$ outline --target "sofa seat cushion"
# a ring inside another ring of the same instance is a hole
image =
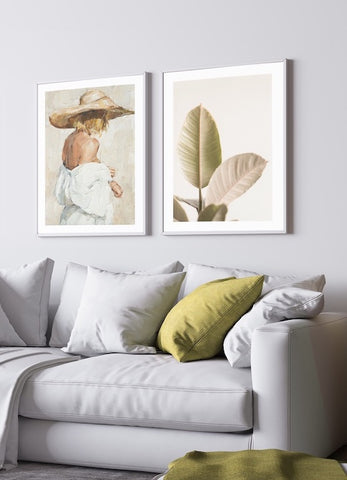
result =
[[[49,368],[33,374],[25,385],[20,402],[20,415],[31,418],[40,419],[89,423],[167,428],[185,430],[219,432],[236,432],[252,429],[252,390],[250,369],[233,369],[225,358],[220,358],[179,364],[172,356],[165,354],[136,355],[132,354],[107,354]]]

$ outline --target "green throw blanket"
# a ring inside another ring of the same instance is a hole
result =
[[[267,450],[253,450],[233,452],[207,452],[193,451],[170,463],[168,473],[164,476],[164,480],[266,480],[346,480],[346,476],[342,468],[336,460],[323,459],[301,453],[291,452],[273,449]]]

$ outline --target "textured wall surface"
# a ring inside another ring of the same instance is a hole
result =
[[[0,266],[13,266],[49,255],[57,262],[54,276],[55,298],[64,273],[66,262],[70,260],[118,270],[142,268],[178,259],[184,263],[193,262],[249,268],[263,272],[300,274],[325,273],[327,277],[326,304],[329,310],[347,310],[346,240],[347,234],[346,197],[347,161],[346,157],[347,125],[347,65],[345,61],[347,2],[343,0],[261,0],[101,0],[97,2],[90,0],[13,0],[0,4],[0,46],[1,50],[0,103],[1,140],[0,145]],[[162,221],[162,82],[161,72],[274,61],[290,58],[288,77],[288,201],[289,234],[283,235],[166,236],[161,235]],[[148,105],[151,119],[148,135],[148,169],[149,235],[145,237],[38,238],[36,233],[37,167],[36,84],[87,79],[140,73],[151,72]]]

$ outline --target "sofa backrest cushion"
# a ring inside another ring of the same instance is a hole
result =
[[[12,269],[0,269],[0,304],[6,316],[16,333],[27,346],[45,346],[47,342],[46,337],[48,322],[48,307],[50,291],[50,284],[54,264],[53,260],[46,258],[46,259]]]
[[[256,272],[237,268],[219,267],[196,264],[189,264],[187,267],[187,274],[183,283],[178,298],[182,298],[204,283],[219,279],[231,277],[240,278],[259,275],[264,275],[263,289],[261,294],[262,296],[275,288],[283,286],[294,286],[316,291],[322,291],[325,284],[325,275],[320,275],[305,277],[300,277],[292,275],[281,276],[279,275],[268,275],[261,272]]]
[[[223,346],[225,355],[232,367],[238,368],[251,366],[251,346],[252,336],[256,328],[260,327],[267,324],[277,322],[288,319],[303,318],[311,318],[317,315],[323,310],[324,302],[324,297],[323,293],[296,287],[280,287],[269,292],[253,305],[252,309],[244,315],[234,327],[230,329],[225,338]]]
[[[67,266],[63,283],[60,301],[59,305],[53,320],[52,331],[49,343],[51,347],[65,347],[70,339],[71,332],[75,322],[83,291],[87,276],[88,268],[87,266],[74,263],[69,263]],[[143,273],[154,274],[159,274],[179,272],[183,271],[183,266],[180,262],[176,261],[171,263],[156,267],[145,272],[139,271],[130,273],[139,274]]]
[[[170,353],[179,361],[183,362],[210,358],[218,354],[221,350],[226,333],[253,304],[257,300],[262,290],[263,276],[255,276],[240,279],[230,278],[212,281],[200,286],[177,303],[167,316],[160,329],[158,336],[158,346],[162,351]]]
[[[251,311],[245,314],[230,331],[225,340],[224,347],[224,351],[230,362],[234,365],[248,367],[250,366],[250,361],[251,339],[254,329],[264,324],[264,316],[262,298],[265,298],[268,293],[280,288],[295,288],[308,290],[316,292],[322,292],[325,284],[325,277],[323,274],[314,276],[304,277],[300,277],[292,275],[280,276],[282,275],[269,275],[265,274],[262,292],[259,300],[253,307]],[[237,278],[241,278],[260,274],[256,272],[237,268],[223,267],[218,267],[196,264],[189,264],[187,268],[187,274],[183,283],[179,295],[179,299],[187,295],[200,285],[213,280],[225,278],[232,276]],[[285,314],[284,310],[288,307],[290,302],[286,305],[280,301],[279,306],[281,314],[276,317],[273,310],[271,315],[272,321],[277,321],[285,319],[294,314],[293,308]],[[318,313],[323,307],[324,300],[322,295],[318,296],[314,294],[313,297],[317,297],[318,307],[312,307],[312,315]],[[297,301],[297,297],[295,294],[290,305],[296,305]],[[301,317],[301,308],[296,308],[295,314]],[[277,295],[272,294],[272,302]],[[278,294],[278,298],[281,298],[281,294]],[[315,305],[316,300],[312,301]]]
[[[114,273],[88,267],[88,273],[76,319],[67,347],[62,350],[71,353],[92,356],[107,353],[156,353],[155,343],[158,331],[162,322],[176,300],[185,273],[159,274],[141,274],[141,275]]]
[[[3,310],[0,305],[0,347],[21,346],[26,346],[25,342],[20,338],[12,326]]]

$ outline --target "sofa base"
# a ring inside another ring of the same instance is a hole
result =
[[[244,450],[251,448],[252,432],[234,433],[220,433],[198,432],[151,428],[60,422],[30,419],[21,417],[19,424],[19,460],[52,463],[86,466],[101,468],[155,472],[161,472],[165,471],[169,462],[191,450],[214,451],[221,450],[225,451]]]

